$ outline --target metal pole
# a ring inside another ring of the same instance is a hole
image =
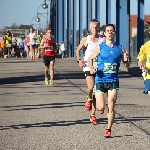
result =
[[[91,10],[90,17],[91,19],[89,20],[92,20],[92,10],[93,12],[92,5],[92,0],[90,0]]]
[[[76,22],[76,6],[77,8],[76,4],[76,0],[73,0],[73,57],[75,56],[76,46],[76,24],[74,22]]]
[[[106,24],[107,24],[111,23],[111,0],[106,0]]]
[[[95,0],[95,17],[100,23],[100,0]]]
[[[47,7],[47,29],[48,27],[48,5]]]
[[[127,35],[127,14],[126,16],[127,12],[127,0],[116,0],[116,42],[119,43],[125,47],[126,50],[127,48],[127,37],[126,39]]]
[[[66,44],[67,42],[67,29],[66,31],[67,23],[67,2],[68,1],[64,0],[63,5],[63,9],[64,13],[63,11],[64,17],[64,22],[63,20],[64,25],[63,26],[64,28],[63,29],[64,31],[63,38]]]
[[[89,24],[91,20],[92,16],[92,11],[91,13],[92,9],[92,1],[91,0],[87,0],[86,3],[86,7],[87,7],[86,11],[87,15],[87,20],[86,24],[87,28],[87,32],[89,29]],[[79,5],[80,4],[79,8],[80,10],[80,6],[81,6],[81,10],[78,11],[81,11],[80,15],[79,13],[79,17],[83,18],[82,17],[82,14],[81,16],[82,12],[82,2],[80,2],[80,0],[79,1]]]
[[[130,0],[127,0],[127,48],[129,56],[129,60],[131,63],[131,59],[130,48]]]
[[[70,50],[71,52],[70,47],[70,41],[69,43],[70,39],[70,34],[71,36],[70,31],[70,26],[71,26],[70,22],[71,8],[71,4],[70,0],[67,0],[67,47],[68,57],[72,56],[71,55],[71,54]]]
[[[79,0],[79,44],[81,40],[83,35],[83,1],[81,0]],[[80,56],[83,56],[83,50],[80,51]],[[86,2],[89,3],[89,1]],[[90,18],[90,17],[91,16],[87,17]],[[89,4],[88,6],[90,6]],[[90,10],[90,9],[89,8],[89,10]],[[89,28],[89,25],[88,26]]]
[[[52,10],[51,6],[52,8],[51,4],[52,0],[48,1],[50,2],[49,5],[50,5],[49,14],[50,14],[49,17],[49,27],[51,27],[51,10]],[[54,31],[53,30],[53,32],[54,32]]]
[[[62,41],[66,40],[64,38],[65,31],[64,33],[64,0],[62,0]]]
[[[72,26],[72,1],[70,0],[69,7],[69,21],[70,19],[69,24],[70,24],[69,27],[69,33],[71,39],[72,32],[71,34]],[[73,39],[71,44],[70,51],[70,57],[72,57],[72,56],[73,46],[72,48],[73,44]],[[72,38],[73,38],[73,37],[72,36]]]
[[[56,11],[55,24],[56,37],[56,41],[58,42],[58,8],[59,10],[58,5],[58,0],[56,0]]]
[[[138,0],[138,10],[137,25],[137,54],[139,51],[141,46],[143,45],[144,41],[144,0]]]

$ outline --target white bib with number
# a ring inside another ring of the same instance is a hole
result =
[[[46,50],[44,51],[53,51],[53,46],[48,46]]]
[[[116,63],[110,64],[112,63],[104,63],[104,70],[103,68],[104,73],[116,73],[116,68],[117,64]]]

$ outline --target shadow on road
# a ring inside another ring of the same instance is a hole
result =
[[[23,83],[34,82],[44,81],[44,74],[40,74],[40,75],[21,76],[15,77],[1,78],[0,81],[0,85],[15,84]],[[84,73],[82,72],[72,73],[68,72],[70,73],[61,74],[57,73],[55,75],[55,79],[53,80],[69,79],[85,79]],[[122,78],[126,78],[135,77],[135,75],[129,74],[126,72],[121,71],[120,73],[119,71],[119,77]]]
[[[0,126],[0,130],[16,129],[29,128],[34,128],[38,127],[36,128],[43,127],[51,127],[56,126],[54,127],[58,126],[56,127],[64,126],[68,126],[80,124],[88,124],[90,123],[89,119],[84,119],[80,120],[74,120],[66,121],[50,122],[43,122],[39,123],[25,124],[12,125],[8,126]],[[125,118],[127,119],[120,117],[119,117],[115,119],[115,123],[127,123],[141,121],[146,120],[150,120],[150,117],[137,117]],[[101,124],[107,124],[107,118],[100,118],[102,119],[98,119],[98,122]],[[147,133],[147,135],[150,135],[150,133]],[[128,135],[131,136],[133,135]]]
[[[40,109],[55,108],[62,108],[69,107],[67,108],[72,107],[77,107],[81,106],[83,107],[85,103],[86,102],[75,102],[71,103],[55,103],[45,104],[31,105],[24,105],[10,106],[1,106],[0,108],[5,108],[7,109],[3,111],[10,111],[25,110],[33,110]]]

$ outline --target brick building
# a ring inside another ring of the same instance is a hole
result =
[[[133,37],[137,35],[137,15],[130,15],[130,21],[131,19],[130,24],[130,36]],[[145,15],[144,18],[144,24],[150,25],[150,15]]]

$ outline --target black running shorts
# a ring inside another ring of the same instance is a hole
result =
[[[45,66],[49,66],[51,61],[55,62],[55,56],[45,56],[44,54],[43,58]]]
[[[95,74],[91,74],[90,71],[86,71],[84,72],[85,76],[85,77],[90,76],[96,77],[95,76]]]
[[[117,90],[118,92],[119,88],[119,81],[115,82],[104,82],[96,83],[96,92],[98,92],[107,93],[109,89],[110,90]]]

